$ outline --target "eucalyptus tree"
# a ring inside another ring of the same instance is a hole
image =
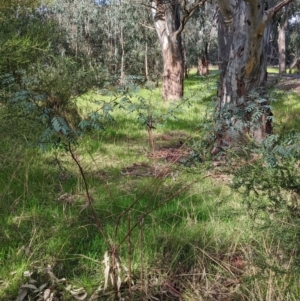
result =
[[[277,33],[278,36],[277,39],[278,59],[279,73],[286,73],[286,68],[287,62],[290,58],[288,44],[290,41],[293,48],[293,38],[291,35],[298,32],[297,28],[297,13],[300,8],[300,0],[295,0],[284,8],[276,17]]]
[[[296,68],[296,72],[300,75],[300,12],[298,16],[297,14],[296,17],[292,19],[292,23],[291,21],[289,28],[290,29],[289,36],[288,51],[290,55],[291,61],[291,63],[289,67],[289,73],[291,73],[293,68]]]
[[[261,91],[265,84],[267,72],[266,69],[266,49],[270,32],[270,24],[275,15],[285,6],[294,0],[271,1],[255,0],[218,0],[218,5],[220,10],[218,26],[219,55],[221,71],[220,74],[220,81],[218,89],[218,129],[216,137],[216,145],[211,153],[217,153],[221,147],[233,145],[235,141],[243,141],[250,134],[255,141],[260,142],[266,135],[272,131],[271,117],[268,104],[258,95]],[[253,105],[256,104],[260,111]],[[256,95],[252,94],[255,90]]]
[[[182,47],[181,34],[188,20],[197,8],[204,5],[207,0],[193,0],[189,1],[185,0],[151,0],[150,4],[155,28],[159,39],[163,60],[163,72],[162,95],[165,100],[177,100],[183,96],[184,63]]]
[[[287,45],[286,37],[286,33],[288,29],[288,20],[289,16],[286,10],[278,22],[278,36],[277,40],[278,50],[278,59],[279,73],[282,74],[286,73],[286,43]]]
[[[36,12],[41,1],[26,0],[19,3],[19,1],[12,1],[10,2],[1,0],[0,3],[0,45],[0,72],[7,75],[11,74],[13,78],[19,82],[21,82],[22,75],[30,68],[30,65],[37,61],[48,50],[49,40],[49,33],[52,38],[52,32],[55,36],[55,29],[52,23],[43,23],[39,18]]]
[[[154,30],[151,28],[150,23],[149,13],[140,6],[128,1],[120,1],[116,0],[106,1],[80,0],[55,0],[51,5],[54,17],[57,19],[62,31],[66,33],[67,37],[67,41],[58,46],[62,54],[66,52],[68,48],[72,50],[73,54],[80,57],[86,57],[91,63],[101,65],[112,75],[111,79],[112,83],[116,79],[115,83],[124,84],[127,78],[132,78],[142,76],[150,78],[152,73],[159,67],[159,62],[157,50],[158,45]]]
[[[12,14],[16,15],[19,13],[20,13],[34,9],[40,5],[42,1],[38,0],[25,0],[21,1],[17,0],[8,0],[10,1],[4,0],[0,0],[0,10],[2,13],[9,12],[14,13]]]
[[[206,3],[203,9],[201,8],[197,9],[190,19],[186,25],[185,30],[183,34],[183,38],[186,55],[186,63],[189,69],[190,68],[197,65],[197,75],[206,75],[209,71],[208,64],[209,66],[209,55],[210,49],[215,48],[212,50],[217,50],[217,39],[216,20],[216,16],[217,8],[215,4]],[[213,60],[217,61],[217,57]]]
[[[62,0],[64,1],[55,0],[49,5],[49,9],[53,18],[57,21],[65,40],[61,44],[57,46],[62,55],[68,54],[68,50],[74,57],[83,56],[89,59],[93,59],[100,50],[101,52],[101,39],[102,35],[101,28],[98,21],[101,17],[97,4],[92,0]]]
[[[115,19],[115,30],[116,38],[115,49],[116,59],[118,59],[117,70],[120,74],[120,83],[126,82],[126,79],[137,77],[143,77],[148,81],[156,72],[157,67],[156,62],[160,62],[158,52],[158,44],[156,36],[151,24],[149,13],[139,5],[137,5],[129,1],[118,2],[113,8],[112,6],[109,20]],[[105,8],[109,11],[111,8]],[[109,31],[106,32],[109,36]]]
[[[289,73],[291,73],[292,69],[295,68],[297,73],[300,74],[300,1],[298,0],[297,0],[295,4],[294,10],[293,14],[289,20],[288,33],[288,44],[287,46],[288,58],[290,62],[289,69]]]

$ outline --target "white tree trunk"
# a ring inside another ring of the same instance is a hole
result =
[[[125,85],[125,70],[124,72],[125,66],[125,54],[124,43],[123,28],[122,26],[120,32],[120,36],[121,54],[121,59],[120,76],[120,85],[123,86]]]
[[[286,32],[288,24],[288,22],[286,18],[285,19],[284,21],[279,23],[278,26],[278,38],[277,42],[278,46],[278,55],[279,73],[281,74],[285,74],[286,72]]]

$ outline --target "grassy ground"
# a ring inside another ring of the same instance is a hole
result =
[[[213,168],[204,150],[199,150],[199,140],[204,134],[206,113],[215,95],[216,75],[205,78],[192,75],[185,83],[186,99],[181,107],[160,101],[159,89],[144,89],[129,97],[134,109],[132,113],[115,107],[111,114],[115,122],[106,122],[104,131],[87,133],[74,148],[74,153],[84,171],[97,217],[96,222],[91,211],[86,205],[85,184],[75,162],[67,152],[53,150],[43,153],[33,146],[41,132],[38,123],[26,121],[19,117],[13,118],[5,108],[1,108],[0,123],[1,130],[0,163],[0,300],[16,300],[19,293],[19,300],[35,300],[49,292],[55,300],[113,300],[113,288],[104,290],[106,275],[103,259],[110,246],[117,246],[120,269],[121,295],[131,300],[300,300],[299,271],[296,267],[298,228],[287,219],[265,221],[262,217],[254,219],[249,215],[246,197],[230,189],[231,176],[220,167]],[[276,118],[276,132],[298,129],[297,121],[299,96],[276,91],[275,96],[274,111]],[[97,109],[95,101],[114,100],[114,95],[105,95],[90,93],[78,100],[82,116],[92,108]],[[149,132],[144,122],[150,115],[156,129]],[[196,145],[199,151],[196,155],[192,150]],[[99,232],[99,222],[105,237]]]

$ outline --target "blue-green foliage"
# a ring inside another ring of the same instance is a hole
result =
[[[40,141],[44,148],[48,143],[53,144],[75,142],[82,128],[78,127],[81,118],[76,107],[75,98],[93,87],[103,85],[105,78],[101,65],[86,61],[84,57],[76,56],[67,47],[65,54],[61,55],[58,47],[64,43],[65,36],[53,19],[46,21],[36,12],[17,17],[13,14],[1,16],[0,23],[0,102],[8,106],[11,114],[25,119],[29,122],[38,120],[40,125],[39,131],[41,134]],[[89,114],[95,128],[97,118],[96,114]],[[106,112],[110,109],[106,108],[102,112]]]
[[[250,133],[255,130],[261,127],[263,122],[262,117],[265,116],[269,122],[273,122],[273,117],[270,113],[272,110],[272,106],[269,104],[274,100],[264,91],[260,89],[256,90],[252,90],[248,96],[239,98],[236,103],[230,102],[216,108],[216,113],[214,118],[214,122],[215,136],[220,135],[222,136],[225,132],[228,133],[233,140],[238,141],[238,139],[246,133]]]
[[[279,137],[279,135],[270,135],[264,140],[260,148],[252,149],[252,153],[256,152],[257,159],[252,162],[235,169],[233,172],[234,176],[232,187],[239,190],[247,195],[246,200],[250,208],[254,209],[255,214],[260,210],[271,212],[280,212],[285,209],[293,216],[300,214],[300,206],[299,202],[300,194],[300,178],[299,174],[300,144],[300,135],[298,134],[289,134],[284,137]]]
[[[150,127],[160,127],[168,121],[173,120],[177,120],[177,115],[184,110],[185,107],[191,106],[191,101],[188,99],[183,99],[177,102],[171,102],[168,108],[165,109],[165,112],[162,112],[161,109],[157,109],[153,103],[148,99],[138,94],[128,93],[124,94],[120,101],[114,104],[119,108],[130,114],[136,114],[138,120],[143,126]]]

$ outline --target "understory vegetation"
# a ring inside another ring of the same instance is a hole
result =
[[[160,88],[151,85],[139,87],[135,85],[117,91],[108,86],[101,90],[89,90],[72,100],[72,107],[64,112],[68,125],[53,117],[47,132],[39,117],[13,105],[0,107],[0,246],[0,300],[7,300],[132,300],[300,300],[299,242],[300,234],[299,124],[299,94],[270,87],[274,117],[274,134],[268,137],[261,146],[254,144],[211,158],[214,130],[211,123],[218,72],[213,70],[209,76],[196,76],[193,71],[185,81],[186,92],[183,101],[172,103],[161,102]],[[73,127],[74,109],[81,125],[77,128]],[[70,139],[67,130],[75,134]]]

